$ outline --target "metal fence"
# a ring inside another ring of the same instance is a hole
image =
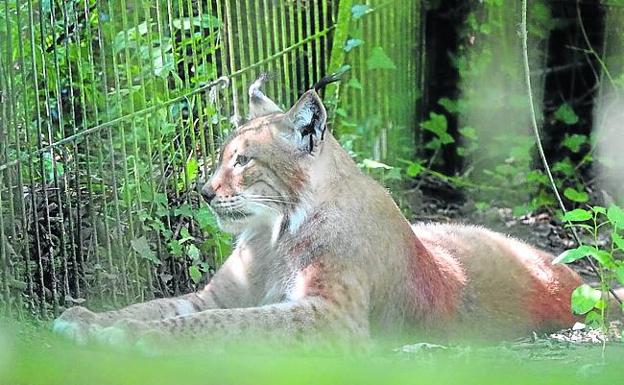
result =
[[[218,232],[213,216],[195,192],[199,180],[211,171],[220,138],[231,129],[230,117],[244,118],[247,86],[263,71],[273,76],[265,91],[281,105],[287,107],[319,78],[348,63],[353,71],[341,85],[328,88],[325,97],[336,117],[336,129],[346,137],[360,137],[355,149],[381,159],[390,155],[386,149],[410,149],[420,74],[418,58],[420,3],[412,0],[382,1],[227,0],[0,0],[0,290],[5,310],[12,315],[49,317],[68,306],[87,301],[89,305],[103,308],[191,290],[204,282],[228,253],[230,238]]]

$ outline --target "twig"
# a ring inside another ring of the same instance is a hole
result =
[[[527,21],[527,0],[522,0],[522,8],[521,31],[525,80],[527,88],[529,106],[530,110],[532,128],[535,136],[537,149],[552,188],[558,203],[564,214],[568,212],[556,185],[542,145],[539,130],[537,123],[535,108],[532,93],[532,88],[530,74],[530,69],[528,57],[528,44]],[[575,229],[569,221],[567,221],[569,225],[574,238],[578,246],[583,244],[578,235]],[[587,259],[591,268],[596,275],[600,276],[597,268],[591,259]],[[608,290],[621,305],[622,301],[612,288]]]

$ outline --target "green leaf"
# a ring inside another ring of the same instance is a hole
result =
[[[347,86],[355,89],[360,90],[362,89],[362,86],[358,79],[354,78],[352,78],[348,81]]]
[[[623,285],[624,285],[624,263],[620,262],[622,261],[617,261],[620,263],[614,269],[615,277],[620,284]]]
[[[370,159],[366,158],[368,159],[364,159],[362,163],[364,167],[371,169],[377,169],[381,168],[389,170],[394,168],[393,167],[383,163]]]
[[[187,162],[185,166],[185,170],[187,178],[188,183],[193,183],[197,177],[199,172],[199,166],[198,161],[194,158],[190,158]]]
[[[588,194],[584,191],[579,191],[573,188],[566,188],[564,191],[564,196],[565,196],[572,201],[582,203],[588,202],[589,198]]]
[[[194,213],[194,217],[197,222],[202,230],[211,230],[217,227],[217,220],[212,211],[206,206],[202,206]]]
[[[587,313],[585,319],[585,324],[592,328],[598,328],[602,325],[604,324],[604,319],[601,313],[601,312],[593,310]]]
[[[194,261],[198,261],[200,258],[200,250],[193,244],[189,244],[191,245],[187,246],[186,253],[189,258]]]
[[[447,130],[448,126],[447,119],[445,115],[434,113],[436,112],[431,112],[428,120],[421,123],[421,127],[436,134],[442,145],[453,143],[455,142],[454,138],[448,134]]]
[[[554,116],[555,119],[569,125],[575,124],[579,121],[579,117],[576,114],[572,108],[568,103],[564,103],[555,111]]]
[[[195,284],[199,283],[202,277],[202,274],[198,267],[194,265],[193,265],[189,267],[188,271],[191,278]]]
[[[146,259],[153,263],[157,265],[161,264],[160,260],[159,260],[149,244],[147,239],[145,236],[138,238],[131,241],[131,246],[134,251],[142,258]]]
[[[583,245],[573,249],[567,250],[562,253],[552,261],[552,264],[556,264],[563,263],[565,264],[573,262],[586,256],[591,253],[591,246]]]
[[[366,61],[367,67],[369,70],[376,69],[381,69],[394,70],[397,68],[392,60],[385,52],[382,47],[378,46],[372,49],[370,56]]]
[[[372,11],[371,7],[365,4],[355,4],[357,5],[353,5],[351,9],[352,15],[353,20],[357,20],[359,19],[366,14]]]
[[[363,40],[355,38],[351,38],[346,41],[343,49],[344,49],[345,52],[350,52],[352,49],[357,47],[363,44],[364,42]]]
[[[566,135],[566,136],[563,141],[563,146],[571,150],[572,152],[577,153],[580,151],[582,145],[586,143],[588,140],[587,136],[583,135],[575,134],[571,135]]]
[[[611,205],[607,210],[607,217],[611,223],[615,226],[619,228],[624,228],[624,211],[619,207],[615,205]]]
[[[611,235],[613,241],[617,248],[623,251],[624,251],[624,238],[621,237],[618,233],[614,232]]]
[[[601,206],[592,206],[591,209],[594,213],[597,213],[606,215],[606,208],[605,208]]]
[[[554,264],[561,263],[570,263],[586,256],[591,256],[596,260],[603,266],[609,268],[615,268],[615,261],[612,255],[608,252],[589,245],[581,245],[575,249],[567,250],[554,259],[552,263]]]
[[[445,97],[438,99],[438,104],[444,107],[449,113],[453,114],[459,112],[459,102]]]
[[[422,172],[423,168],[421,164],[417,163],[412,163],[407,167],[406,171],[406,175],[409,177],[415,177],[419,175]]]
[[[575,209],[571,211],[569,211],[563,216],[563,220],[565,221],[576,222],[581,222],[586,221],[592,218],[592,214],[588,211],[583,209],[578,208],[580,209]]]
[[[466,138],[474,140],[478,140],[478,135],[476,129],[472,127],[466,126],[468,127],[463,127],[459,129],[459,133]]]
[[[594,249],[590,254],[593,258],[597,260],[601,265],[607,268],[612,269],[616,267],[614,258],[613,257],[610,253],[604,250]]]
[[[553,166],[552,169],[553,172],[557,172],[562,174],[565,176],[571,176],[575,174],[576,172],[571,160],[569,158],[565,158],[564,160],[556,162]]]
[[[475,208],[479,211],[484,211],[490,208],[491,206],[491,204],[487,202],[475,202]]]
[[[592,310],[601,299],[601,291],[593,288],[586,284],[584,284],[576,288],[572,293],[571,299],[571,303],[572,309],[575,314],[583,314],[587,313]]]
[[[183,251],[181,243],[177,240],[173,240],[168,243],[168,245],[171,255],[178,257],[181,256]]]

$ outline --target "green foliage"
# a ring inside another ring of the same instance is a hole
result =
[[[572,309],[574,313],[580,315],[589,313],[593,309],[598,305],[601,300],[602,294],[600,290],[597,290],[586,284],[583,284],[574,290],[571,297]]]
[[[376,69],[389,70],[396,70],[397,67],[390,57],[386,54],[383,48],[379,46],[377,46],[372,49],[370,56],[366,61],[367,67],[370,70]]]
[[[581,315],[586,315],[586,322],[591,325],[604,327],[606,316],[609,310],[610,296],[609,290],[614,287],[614,283],[624,284],[624,240],[621,235],[624,230],[624,211],[615,204],[608,208],[597,206],[592,206],[587,209],[577,209],[570,211],[563,215],[562,220],[570,222],[572,226],[590,236],[593,244],[585,244],[564,252],[555,259],[552,263],[571,263],[586,258],[590,258],[597,264],[601,287],[597,289],[585,284],[579,287],[573,292],[571,300],[572,308],[575,313]],[[601,245],[600,240],[603,235],[607,235],[611,242],[606,245]],[[610,311],[619,312],[618,308]]]
[[[359,19],[368,13],[370,13],[372,10],[370,6],[365,4],[356,4],[358,5],[353,5],[351,10],[352,14],[352,18],[355,20]]]
[[[554,116],[555,119],[564,123],[568,125],[572,125],[576,124],[579,120],[579,118],[576,114],[572,108],[568,103],[564,103],[555,111]]]

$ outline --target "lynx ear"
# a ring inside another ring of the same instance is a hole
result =
[[[323,135],[326,127],[327,112],[320,98],[315,90],[309,90],[301,96],[297,103],[293,106],[287,114],[287,118],[291,123],[293,127],[295,135],[293,137],[296,145],[301,149],[311,153],[319,141],[323,139]]]
[[[262,86],[268,79],[267,74],[262,74],[249,88],[248,92],[249,94],[249,118],[252,119],[274,113],[280,113],[284,111],[279,107],[260,90]]]

